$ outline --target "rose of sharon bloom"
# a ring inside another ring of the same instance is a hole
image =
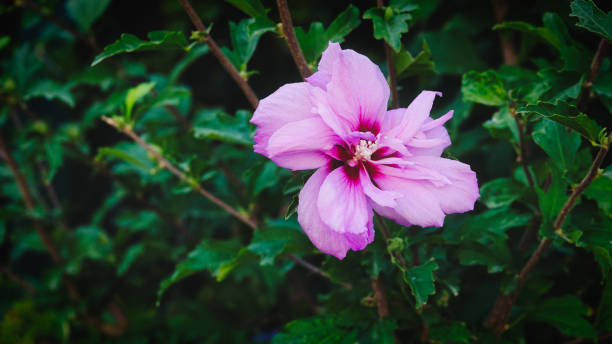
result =
[[[299,194],[298,221],[310,240],[321,251],[343,260],[349,249],[361,250],[374,240],[373,211],[403,225],[431,226],[442,227],[445,214],[471,211],[479,194],[476,176],[469,166],[458,161],[442,158],[441,153],[451,143],[448,133],[442,125],[452,117],[452,111],[436,119],[429,118],[429,114],[437,92],[423,90],[407,108],[386,110],[390,91],[386,80],[379,68],[366,57],[351,50],[342,50],[338,43],[330,43],[322,56],[317,72],[303,82],[286,84],[260,102],[251,120],[257,127],[254,150],[274,161],[279,166],[293,170],[316,169]]]

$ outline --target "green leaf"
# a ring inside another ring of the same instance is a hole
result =
[[[137,243],[129,248],[126,252],[123,258],[117,267],[117,274],[120,276],[124,275],[132,264],[137,258],[143,254],[144,250],[144,243]]]
[[[433,258],[421,265],[409,269],[404,272],[404,280],[409,286],[415,298],[417,308],[421,308],[426,303],[429,296],[435,294],[434,276],[433,272],[438,269],[438,265]]]
[[[588,187],[585,191],[585,195],[586,197],[596,201],[600,209],[608,216],[612,216],[612,165],[609,165]]]
[[[431,53],[426,41],[423,41],[422,51],[413,57],[408,51],[404,50],[401,51],[395,55],[395,65],[398,78],[403,78],[417,75],[421,76],[435,73],[434,69],[435,65],[431,58]]]
[[[557,168],[551,165],[552,181],[547,191],[545,191],[538,187],[536,187],[536,192],[538,196],[539,205],[542,216],[542,222],[540,228],[540,236],[549,237],[553,234],[553,222],[568,197],[566,194],[567,183],[562,176],[562,172]]]
[[[31,87],[27,91],[24,95],[24,99],[26,100],[34,98],[42,97],[48,100],[58,100],[63,102],[69,106],[74,108],[75,102],[74,97],[70,90],[71,86],[68,84],[61,85],[51,80],[43,80],[36,83]]]
[[[249,146],[253,145],[253,132],[248,123],[251,114],[247,111],[237,111],[235,118],[220,111],[202,110],[196,117],[194,124],[194,137],[198,139],[210,139]]]
[[[511,253],[507,246],[504,242],[496,242],[487,245],[476,243],[466,243],[461,245],[458,250],[458,256],[460,264],[468,266],[473,265],[486,265],[488,273],[495,273],[503,271],[511,262]]]
[[[483,60],[480,53],[476,48],[474,44],[474,38],[456,30],[444,30],[435,32],[427,32],[420,35],[421,40],[426,41],[431,51],[432,59],[435,63],[435,69],[438,73],[445,74],[462,74],[471,70],[480,70],[485,69],[487,65]]]
[[[11,40],[11,37],[7,35],[3,35],[5,36],[0,37],[0,50],[1,50],[9,44]]]
[[[516,200],[520,198],[526,188],[523,184],[513,179],[507,178],[498,178],[481,186],[480,191],[481,196],[479,201],[483,203],[490,208],[497,208],[503,206],[512,204]]]
[[[568,127],[574,130],[592,142],[597,142],[601,129],[597,123],[589,118],[583,113],[579,112],[575,106],[564,101],[559,101],[555,104],[541,101],[534,105],[529,105],[518,109],[516,113],[523,113],[532,114],[542,118],[546,118]]]
[[[559,49],[562,44],[560,39],[553,32],[547,28],[543,27],[537,27],[531,24],[525,22],[519,21],[507,21],[493,26],[493,30],[513,30],[526,33],[532,34],[537,36],[555,48]]]
[[[606,14],[600,9],[590,0],[575,0],[570,4],[571,10],[570,16],[574,16],[578,18],[578,22],[576,25],[597,34],[610,41],[612,41],[612,11]]]
[[[287,324],[280,333],[276,334],[271,342],[274,344],[300,344],[323,343],[329,343],[350,344],[355,343],[358,335],[357,331],[343,325],[341,317],[330,314],[308,318],[295,320]]]
[[[68,0],[66,3],[66,9],[68,13],[79,25],[85,32],[89,31],[92,24],[103,14],[110,2],[110,0],[97,0],[93,1],[89,0]]]
[[[589,312],[587,308],[577,296],[569,295],[560,297],[547,299],[532,307],[527,316],[531,320],[544,322],[558,329],[562,333],[567,336],[581,338],[595,338],[596,332],[592,325],[585,319]]]
[[[115,148],[103,147],[98,149],[96,160],[104,159],[110,156],[120,159],[124,161],[141,169],[147,173],[156,165],[152,161],[148,159],[144,160],[137,156],[131,154],[127,151]]]
[[[230,51],[226,49],[223,50],[230,53],[227,55],[233,55],[231,60],[239,71],[246,72],[246,66],[250,60],[257,46],[260,37],[265,33],[276,29],[273,22],[269,22],[269,26],[263,27],[258,27],[257,31],[250,30],[255,23],[255,19],[250,18],[242,20],[238,23],[230,22],[230,33],[233,50]]]
[[[532,135],[533,141],[546,152],[556,166],[564,173],[568,172],[573,167],[575,155],[581,143],[580,135],[574,132],[569,132],[563,125],[544,117],[540,122],[535,125]]]
[[[408,32],[408,28],[407,21],[411,19],[412,15],[405,13],[396,13],[392,11],[390,17],[388,14],[390,8],[372,8],[363,13],[363,18],[372,20],[374,28],[374,37],[377,39],[384,39],[396,53],[400,51],[401,47],[401,34]]]
[[[486,105],[495,106],[500,106],[506,103],[506,91],[498,74],[492,70],[488,70],[483,72],[479,72],[471,71],[463,75],[461,88],[464,101],[470,101]]]
[[[103,52],[95,57],[90,66],[94,66],[103,61],[115,55],[122,53],[127,53],[139,51],[166,50],[178,49],[183,50],[189,48],[189,43],[182,32],[174,31],[152,31],[147,36],[149,41],[144,41],[133,35],[129,34],[122,34],[119,40],[105,47]]]
[[[266,16],[269,9],[266,9],[260,0],[224,0],[231,4],[250,16],[253,17],[257,17]]]
[[[352,31],[360,25],[359,9],[355,6],[350,4],[347,8],[336,17],[329,26],[326,31],[326,37],[327,41],[342,43],[345,36],[346,36]]]
[[[126,95],[125,102],[125,108],[126,110],[125,115],[128,121],[131,119],[132,111],[134,104],[151,92],[151,91],[155,86],[157,82],[153,81],[149,82],[142,83],[134,87],[129,89]]]
[[[184,71],[195,61],[200,57],[208,53],[209,49],[207,45],[203,44],[204,45],[198,45],[190,49],[184,58],[175,65],[172,70],[168,76],[168,84],[172,84],[176,83]]]
[[[514,142],[519,142],[519,137],[518,128],[516,122],[507,106],[503,106],[498,111],[494,113],[491,119],[486,121],[483,125],[489,132],[492,137],[500,139],[508,140]]]
[[[266,226],[259,228],[255,231],[251,242],[248,246],[248,249],[261,257],[260,265],[266,265],[273,264],[276,257],[283,253],[307,253],[312,251],[310,243],[298,224],[292,221],[269,221]]]
[[[73,244],[71,248],[70,260],[66,267],[66,271],[71,274],[75,274],[79,272],[81,268],[82,260],[87,259],[112,262],[115,258],[112,254],[113,247],[111,239],[108,236],[103,230],[96,226],[83,226],[76,229],[73,233]]]
[[[431,326],[429,332],[429,338],[435,342],[446,343],[469,343],[473,342],[471,334],[463,322],[444,322],[444,323]]]
[[[612,331],[612,279],[608,278],[603,289],[600,303],[597,309],[598,309],[595,322],[595,325],[599,331],[603,332],[608,331]]]
[[[233,262],[238,255],[241,245],[237,240],[225,241],[206,239],[190,252],[186,258],[177,265],[172,275],[161,282],[157,295],[158,303],[166,290],[172,285],[189,276],[202,271],[208,271],[219,280],[226,273],[227,267],[232,265]]]

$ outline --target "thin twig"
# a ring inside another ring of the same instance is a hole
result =
[[[159,163],[173,174],[183,181],[193,186],[193,188],[205,197],[245,224],[249,227],[254,230],[257,228],[257,224],[246,216],[240,213],[232,207],[212,194],[202,187],[199,183],[195,183],[176,167],[141,138],[132,129],[118,125],[112,118],[106,117],[101,118],[107,123],[128,136],[143,148],[149,153],[154,156]]]
[[[609,43],[604,37],[599,42],[597,50],[594,56],[590,67],[590,71],[587,79],[583,82],[581,90],[577,101],[579,110],[584,111],[584,107],[585,107],[591,91],[593,83],[594,82],[601,67],[603,60],[606,55]]]
[[[5,274],[6,274],[7,278],[19,285],[27,292],[32,295],[36,293],[36,288],[30,283],[24,279],[18,276],[8,267],[2,267],[0,270],[1,271]]]
[[[509,294],[500,293],[495,305],[490,314],[486,323],[487,327],[493,328],[494,332],[499,336],[505,331],[511,311],[520,291],[531,272],[540,260],[544,252],[549,248],[552,243],[552,239],[548,238],[543,238],[535,252],[531,256],[521,271],[517,279],[517,285],[515,290]],[[570,196],[562,207],[553,224],[554,231],[560,231],[566,219],[576,202],[584,191],[598,175],[598,171],[609,149],[609,142],[612,138],[612,134],[610,134],[598,152],[589,170],[582,180],[572,191]]]
[[[291,260],[297,263],[310,271],[323,277],[327,279],[331,280],[331,277],[324,271],[318,267],[295,255],[292,254],[288,256]],[[344,286],[347,289],[352,289],[352,285],[350,283],[344,282],[340,282],[340,284]]]
[[[288,47],[302,78],[305,79],[313,74],[304,56],[296,37],[289,9],[286,0],[277,0],[277,4],[282,25],[282,32],[283,36],[287,42]]]
[[[374,293],[374,297],[376,301],[378,314],[381,319],[391,316],[390,315],[388,303],[384,289],[384,286],[381,279],[380,274],[375,278],[371,279],[371,286]]]
[[[99,52],[101,50],[98,45],[93,35],[88,36],[81,33],[70,25],[59,18],[53,15],[48,11],[43,10],[39,5],[29,0],[20,0],[23,5],[36,12],[40,15],[46,18],[51,22],[62,29],[67,32],[75,38],[84,42],[90,46],[95,52]]]
[[[504,64],[511,65],[516,65],[518,62],[518,56],[515,48],[510,36],[505,32],[499,31],[498,34],[504,62]],[[493,10],[497,24],[501,24],[506,16],[508,9],[508,2],[501,0],[492,0]]]
[[[375,215],[375,220],[381,233],[382,234],[385,241],[385,246],[387,246],[391,237],[391,235],[386,225],[382,219],[377,215]],[[392,251],[394,252],[391,253],[393,257],[402,267],[406,269],[410,269],[411,267],[410,265],[399,252]]]
[[[205,44],[207,44],[210,50],[230,76],[236,83],[242,91],[247,99],[249,101],[253,108],[257,108],[259,102],[258,98],[245,79],[241,76],[239,72],[222,51],[208,32],[208,31],[204,26],[200,18],[195,11],[188,0],[179,0],[187,13],[190,19],[203,39],[202,39]]]
[[[392,108],[398,108],[399,106],[398,90],[397,83],[397,75],[395,65],[395,61],[392,48],[390,46],[387,42],[383,40],[386,58],[387,67],[389,79],[391,95],[392,104]],[[377,7],[382,8],[384,7],[383,0],[376,0]]]

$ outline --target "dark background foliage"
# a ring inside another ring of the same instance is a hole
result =
[[[443,92],[431,111],[434,118],[454,108],[454,118],[445,125],[454,143],[443,155],[469,163],[478,176],[481,195],[474,212],[447,216],[444,228],[406,228],[379,218],[375,243],[341,261],[316,251],[296,223],[296,197],[309,173],[289,173],[252,151],[251,104],[205,43],[206,32],[191,36],[194,27],[179,1],[17,0],[0,4],[0,130],[2,151],[0,169],[0,343],[204,343],[322,343],[503,342],[518,343],[606,341],[612,330],[612,171],[607,151],[612,110],[612,66],[605,49],[612,39],[612,5],[604,1],[385,1],[381,9],[372,1],[290,1],[291,16],[310,69],[314,68],[328,40],[342,41],[342,47],[367,55],[389,76],[386,50],[393,53],[401,106],[406,106],[424,88]],[[280,29],[276,2],[267,0],[193,1],[192,5],[224,53],[261,99],[284,84],[302,81]],[[233,215],[209,200],[206,190],[236,211]],[[535,258],[534,270],[525,270]]]

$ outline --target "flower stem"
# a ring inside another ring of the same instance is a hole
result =
[[[599,43],[597,50],[594,56],[590,67],[590,71],[587,79],[583,82],[579,96],[577,102],[579,110],[584,111],[590,93],[594,82],[601,67],[603,60],[606,55],[609,44],[605,38],[602,38]]]
[[[195,11],[188,0],[179,0],[199,33],[202,35],[204,43],[208,46],[210,50],[222,66],[228,73],[242,91],[245,96],[253,108],[257,108],[259,100],[255,93],[244,78],[240,74],[236,68],[225,55],[205,28],[200,18]]]
[[[521,165],[527,180],[530,187],[533,188],[535,185],[534,179],[531,173],[525,160],[525,127],[521,121],[516,113],[515,105],[511,104],[510,108],[510,112],[516,123],[519,134],[519,150],[517,160]]]
[[[302,78],[305,79],[311,75],[312,73],[304,56],[296,37],[289,9],[286,0],[277,0],[277,4],[282,24],[282,29],[283,35],[288,45],[288,47]]]
[[[522,287],[525,283],[529,275],[540,260],[544,252],[549,248],[552,243],[552,239],[548,238],[543,238],[535,252],[531,256],[521,271],[517,279],[517,285],[515,290],[509,294],[500,293],[494,307],[489,316],[486,323],[487,327],[492,328],[499,337],[506,329],[510,313]],[[573,190],[567,201],[565,202],[553,223],[553,227],[555,231],[560,230],[569,214],[576,202],[584,191],[598,175],[598,170],[602,163],[609,149],[609,140],[612,139],[612,134],[610,134],[598,152],[589,170],[582,180]]]
[[[397,85],[397,75],[395,66],[395,62],[392,48],[390,46],[387,42],[383,40],[385,51],[386,60],[389,79],[391,95],[391,102],[392,100],[391,108],[398,108],[399,106],[398,90]],[[384,7],[383,0],[376,0],[377,7],[381,8]]]
[[[518,61],[518,56],[515,48],[510,36],[507,33],[500,31],[498,35],[502,52],[504,64],[511,65],[517,65]],[[501,24],[503,22],[508,10],[508,3],[503,0],[493,0],[491,1],[495,18],[497,24]]]

